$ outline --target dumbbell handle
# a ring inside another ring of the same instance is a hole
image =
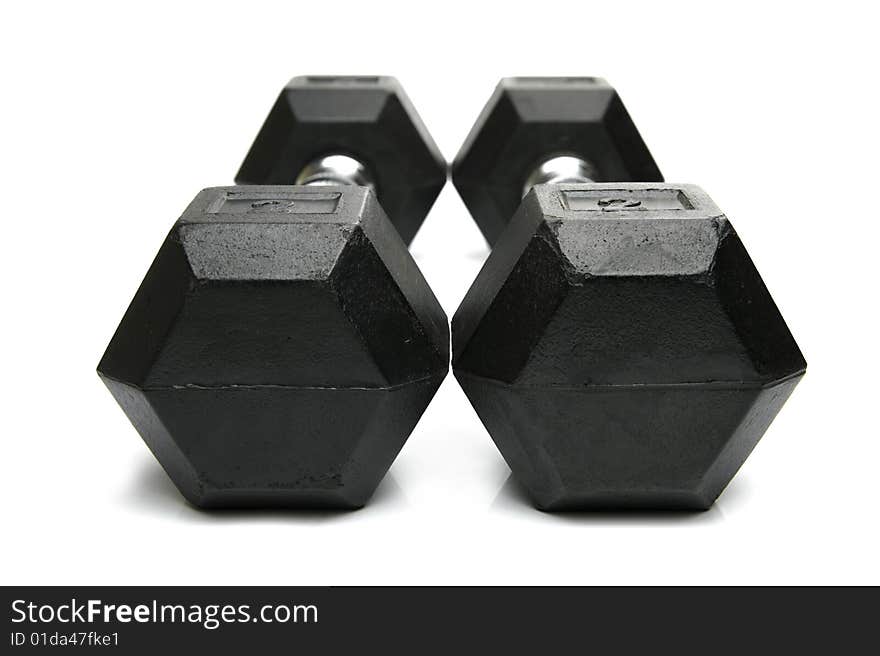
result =
[[[534,185],[542,184],[589,183],[597,181],[598,174],[594,165],[588,161],[571,155],[562,155],[548,158],[535,168],[527,178],[523,188],[523,197],[527,194]]]
[[[303,168],[295,179],[294,184],[307,186],[346,185],[364,186],[374,189],[375,185],[371,175],[364,164],[350,156],[338,154],[332,154],[323,156],[312,161]]]
[[[295,180],[295,185],[315,186],[338,185],[353,185],[374,188],[375,184],[366,166],[356,159],[346,155],[330,154],[313,160],[302,169]],[[541,184],[588,183],[596,181],[597,174],[594,166],[589,161],[573,156],[563,155],[549,158],[536,167],[528,177],[523,188],[523,195],[527,194],[534,185]]]
[[[356,159],[346,155],[330,154],[313,160],[302,169],[296,178],[294,184],[307,186],[352,185],[375,188],[375,184],[366,166]],[[536,167],[528,177],[523,188],[523,195],[527,194],[534,185],[541,184],[588,183],[596,181],[597,175],[595,167],[588,161],[574,156],[564,155],[548,158]]]

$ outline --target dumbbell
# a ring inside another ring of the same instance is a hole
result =
[[[452,178],[455,186],[489,244],[494,244],[519,206],[522,197],[534,184],[571,182],[630,181],[662,182],[663,178],[649,151],[614,88],[600,78],[508,78],[501,81],[468,136],[452,165]]]
[[[452,319],[453,373],[517,479],[540,509],[708,509],[734,476],[804,374],[807,364],[730,221],[698,186],[665,184],[612,87],[600,79],[503,79],[455,160],[452,179],[494,249]],[[502,227],[503,212],[518,204],[507,225]],[[643,182],[613,181],[614,177],[643,178]]]
[[[387,215],[407,245],[411,242],[447,180],[447,164],[398,81],[390,77],[348,77],[308,76],[293,78],[279,95],[235,178],[237,184],[279,185],[302,184],[358,184],[375,189]]]
[[[449,336],[446,316],[379,202],[389,193],[402,226],[417,225],[428,205],[425,184],[406,187],[417,169],[403,153],[415,144],[397,109],[404,106],[397,83],[388,78],[296,79],[281,94],[297,117],[288,132],[278,131],[286,116],[277,102],[242,169],[253,170],[276,155],[284,162],[315,161],[317,152],[305,145],[334,144],[298,185],[245,185],[201,190],[172,228],[110,342],[98,367],[98,373],[181,493],[197,507],[357,508],[368,501],[448,372]],[[369,112],[359,114],[364,126],[334,120],[361,107],[401,131],[403,145],[392,131],[379,137],[367,135]],[[363,170],[329,158],[354,153]]]

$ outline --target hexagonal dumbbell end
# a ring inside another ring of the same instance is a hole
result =
[[[98,367],[100,376],[183,495],[198,506],[358,507],[364,504],[383,477],[448,371],[448,330],[445,314],[370,190],[355,186],[328,188],[267,186],[212,188],[200,192],[171,231],[122,320]]]
[[[731,224],[699,188],[688,186],[633,184],[538,185],[526,198],[452,319],[454,373],[513,472],[540,508],[555,510],[598,507],[708,508],[731,480],[805,372],[806,362]]]
[[[391,77],[310,77],[295,77],[281,92],[236,176],[236,184],[287,185],[304,183],[311,172],[329,157],[344,156],[362,165],[362,184],[373,186],[383,208],[405,242],[410,244],[447,179],[447,166],[439,150],[397,80]]]
[[[662,181],[663,177],[614,88],[599,78],[510,78],[501,80],[453,162],[452,175],[454,184],[489,244],[493,245],[517,209],[525,192],[536,182],[633,181]],[[566,168],[573,165],[575,178],[567,178]],[[563,165],[561,170],[553,171],[553,162]],[[549,162],[549,171],[541,170]]]

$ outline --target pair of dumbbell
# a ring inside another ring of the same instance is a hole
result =
[[[586,78],[502,80],[452,166],[452,179],[493,250],[452,321],[453,372],[517,478],[540,508],[707,508],[732,478],[806,370],[800,351],[729,222],[701,189],[665,183],[616,92],[602,80]],[[370,498],[450,368],[447,318],[406,248],[447,180],[446,163],[400,87],[392,78],[295,78],[280,94],[236,177],[237,186],[202,190],[174,225],[111,341],[98,369],[105,383],[184,496],[197,506],[360,507]]]

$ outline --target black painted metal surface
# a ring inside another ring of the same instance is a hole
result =
[[[236,177],[237,184],[291,185],[305,166],[318,157],[334,154],[349,155],[364,164],[375,182],[380,203],[405,242],[410,244],[447,179],[447,166],[438,148],[397,80],[391,77],[309,77],[293,78],[282,91],[255,140]]]
[[[447,318],[371,191],[361,187],[243,187],[208,188],[199,193],[168,235],[98,366],[100,376],[184,496],[198,506],[359,507],[369,499],[449,370]]]
[[[729,221],[699,187],[662,184],[610,183],[591,185],[540,185],[527,195],[452,320],[454,373],[509,466],[539,507],[550,510],[589,508],[709,508],[745,460],[803,374],[807,365],[770,295]]]
[[[494,244],[520,204],[523,186],[532,171],[544,160],[557,155],[573,155],[590,162],[598,173],[597,181],[662,181],[663,177],[614,88],[599,78],[503,78],[475,124],[452,165],[452,176],[455,186],[490,245]]]

